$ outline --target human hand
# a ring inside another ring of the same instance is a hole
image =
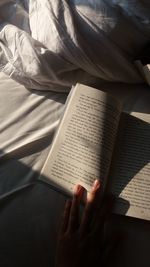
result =
[[[103,232],[104,228],[104,224],[110,214],[112,207],[113,201],[112,197],[102,200],[102,195],[101,191],[100,181],[96,180],[93,185],[92,189],[88,196],[81,218],[79,218],[79,207],[82,200],[85,190],[81,185],[76,186],[74,193],[73,200],[67,200],[64,212],[62,224],[60,229],[60,233],[58,239],[58,244],[56,256],[56,267],[64,267],[103,266],[109,251],[110,246],[110,242],[104,242],[104,237]]]

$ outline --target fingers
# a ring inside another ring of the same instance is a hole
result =
[[[88,194],[87,201],[89,204],[92,203],[96,202],[96,199],[100,192],[100,189],[101,185],[100,180],[95,180],[92,187],[91,192]]]
[[[114,203],[115,200],[113,195],[109,195],[108,197],[103,200],[102,204],[99,209],[97,209],[94,220],[93,221],[92,229],[91,234],[94,235],[96,236],[94,237],[98,237],[101,233],[102,229],[103,231],[103,226],[106,220],[110,217]]]
[[[80,203],[83,198],[83,197],[85,190],[81,185],[76,185],[74,192],[73,199],[71,202],[70,200],[66,202],[61,230],[63,233],[67,231],[72,232],[78,229],[79,229],[80,236],[87,234],[89,234],[89,230],[90,230],[90,234],[95,235],[95,236],[101,232],[105,221],[110,214],[112,209],[113,201],[114,203],[112,196],[109,197],[102,202],[102,195],[101,184],[99,180],[95,180],[91,191],[88,195],[86,203],[81,220],[81,222],[79,225],[79,209]]]
[[[65,206],[63,215],[62,222],[60,229],[60,234],[64,234],[65,232],[70,231],[70,232],[75,230],[78,226],[79,222],[79,208],[80,202],[83,196],[85,190],[82,186],[78,185],[77,185],[74,190],[73,200],[67,200]]]
[[[68,226],[68,231],[71,232],[75,231],[78,228],[79,224],[79,208],[81,200],[83,196],[85,190],[81,185],[77,185],[75,188],[74,192],[73,199],[70,211],[69,221]]]
[[[93,185],[92,189],[88,196],[87,201],[83,215],[80,226],[80,234],[83,235],[87,233],[90,225],[93,218],[93,213],[95,210],[97,206],[97,203],[98,197],[100,194],[100,181],[98,180],[96,180]]]
[[[71,205],[72,205],[72,201],[71,200],[67,200],[65,206],[64,212],[63,214],[62,223],[60,229],[60,233],[63,234],[67,231],[68,224],[69,220]]]

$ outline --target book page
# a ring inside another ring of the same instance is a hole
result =
[[[72,193],[74,185],[79,183],[89,190],[93,182],[97,178],[103,180],[107,175],[110,164],[114,143],[117,131],[118,124],[121,111],[121,107],[119,103],[105,93],[87,86],[81,85],[77,85],[73,90],[68,102],[63,118],[60,124],[59,129],[55,137],[50,153],[43,169],[41,179],[46,181],[58,189],[67,193]]]
[[[125,214],[134,217],[150,220],[150,115],[145,114],[145,116],[140,114],[140,118],[130,115],[131,114],[122,113],[119,129],[119,133],[116,144],[116,148],[115,152],[113,156],[113,165],[110,172],[110,179],[112,179],[112,192],[117,196],[119,196],[115,209],[116,213]]]
[[[146,64],[148,65],[143,66],[143,70],[145,75],[145,77],[149,85],[150,85],[150,64]]]

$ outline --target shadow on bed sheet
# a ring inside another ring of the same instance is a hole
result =
[[[39,155],[44,149],[46,144],[48,145],[50,138],[49,136],[34,142],[6,155],[4,151],[0,151],[1,158],[0,163],[0,267],[10,267],[8,266],[17,267],[30,266],[45,267],[54,266],[54,258],[56,239],[57,227],[64,203],[64,197],[58,194],[43,184],[38,183],[39,172],[27,166],[23,161],[27,162],[28,157],[33,153],[34,157],[30,160],[30,164],[36,165]]]
[[[150,114],[150,104],[149,106],[150,100],[150,89],[148,85],[144,84],[133,84],[119,83],[113,82],[115,83],[110,82],[112,83],[104,82],[106,83],[102,83],[94,85],[96,87],[103,91],[108,93],[114,97],[116,97],[123,105],[123,107],[124,111],[129,112],[129,113],[134,112]]]
[[[45,184],[38,181],[39,173],[22,162],[22,158],[28,157],[31,153],[35,155],[35,163],[38,159],[38,155],[44,148],[48,140],[44,141],[39,140],[34,143],[25,146],[22,153],[21,149],[6,155],[1,150],[0,154],[4,154],[0,162],[0,266],[11,267],[29,266],[44,267],[54,266],[54,259],[57,231],[57,224],[63,208],[65,197],[57,193],[50,187]],[[142,165],[135,166],[129,174],[121,190],[128,184],[138,171],[140,171],[149,160],[149,153],[148,158],[143,161]],[[148,124],[144,124],[149,132],[150,127]],[[136,118],[136,124],[141,123],[141,121]],[[126,203],[125,213],[129,205],[129,203]],[[137,160],[140,155],[140,149],[137,155]],[[107,134],[105,134],[105,142],[107,142]],[[45,137],[45,139],[49,139],[49,137]]]
[[[64,204],[64,200],[63,196],[59,195],[44,184],[38,183],[36,179],[38,177],[39,173],[32,171],[34,177],[34,184],[31,178],[31,184],[11,194],[0,200],[0,266],[3,267],[34,267],[32,266],[41,267],[45,267],[54,266],[54,259],[56,243],[56,239],[58,227],[57,223],[59,223]],[[17,164],[17,168],[27,169],[25,170],[30,173],[31,169],[26,166],[22,166],[23,164],[17,160],[13,159],[15,164]],[[13,173],[10,168],[10,177],[13,177]],[[115,221],[115,225],[117,229],[117,223]],[[119,223],[118,227],[120,227]]]
[[[123,83],[117,82],[119,83],[113,82],[101,81],[97,79],[98,80],[92,83],[86,85],[99,89],[111,95],[115,98],[119,100],[123,105],[123,107],[124,111],[129,112],[136,112],[141,113],[150,114],[150,104],[149,106],[150,100],[150,89],[148,85],[146,84],[131,84]],[[52,99],[57,102],[64,104],[65,104],[66,98],[66,93],[60,94],[55,92],[50,94],[49,91],[40,91],[32,89],[27,88],[27,90],[31,92],[32,94],[36,94],[42,96],[46,98]],[[64,97],[62,97],[63,94]]]

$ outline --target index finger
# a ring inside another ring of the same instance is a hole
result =
[[[70,212],[69,222],[68,227],[68,231],[71,232],[77,229],[79,225],[79,206],[85,189],[81,185],[77,185],[74,190],[74,192],[72,204]]]
[[[93,185],[92,189],[88,196],[85,208],[81,222],[80,226],[80,230],[79,230],[81,235],[83,235],[87,232],[88,232],[90,225],[93,219],[93,213],[97,208],[97,200],[98,202],[100,198],[97,196],[100,196],[100,191],[101,185],[99,180],[95,180],[94,184]]]
[[[60,234],[64,234],[67,230],[68,225],[69,221],[70,211],[72,203],[72,201],[70,200],[66,200],[65,206],[64,210],[61,224],[60,229]]]

